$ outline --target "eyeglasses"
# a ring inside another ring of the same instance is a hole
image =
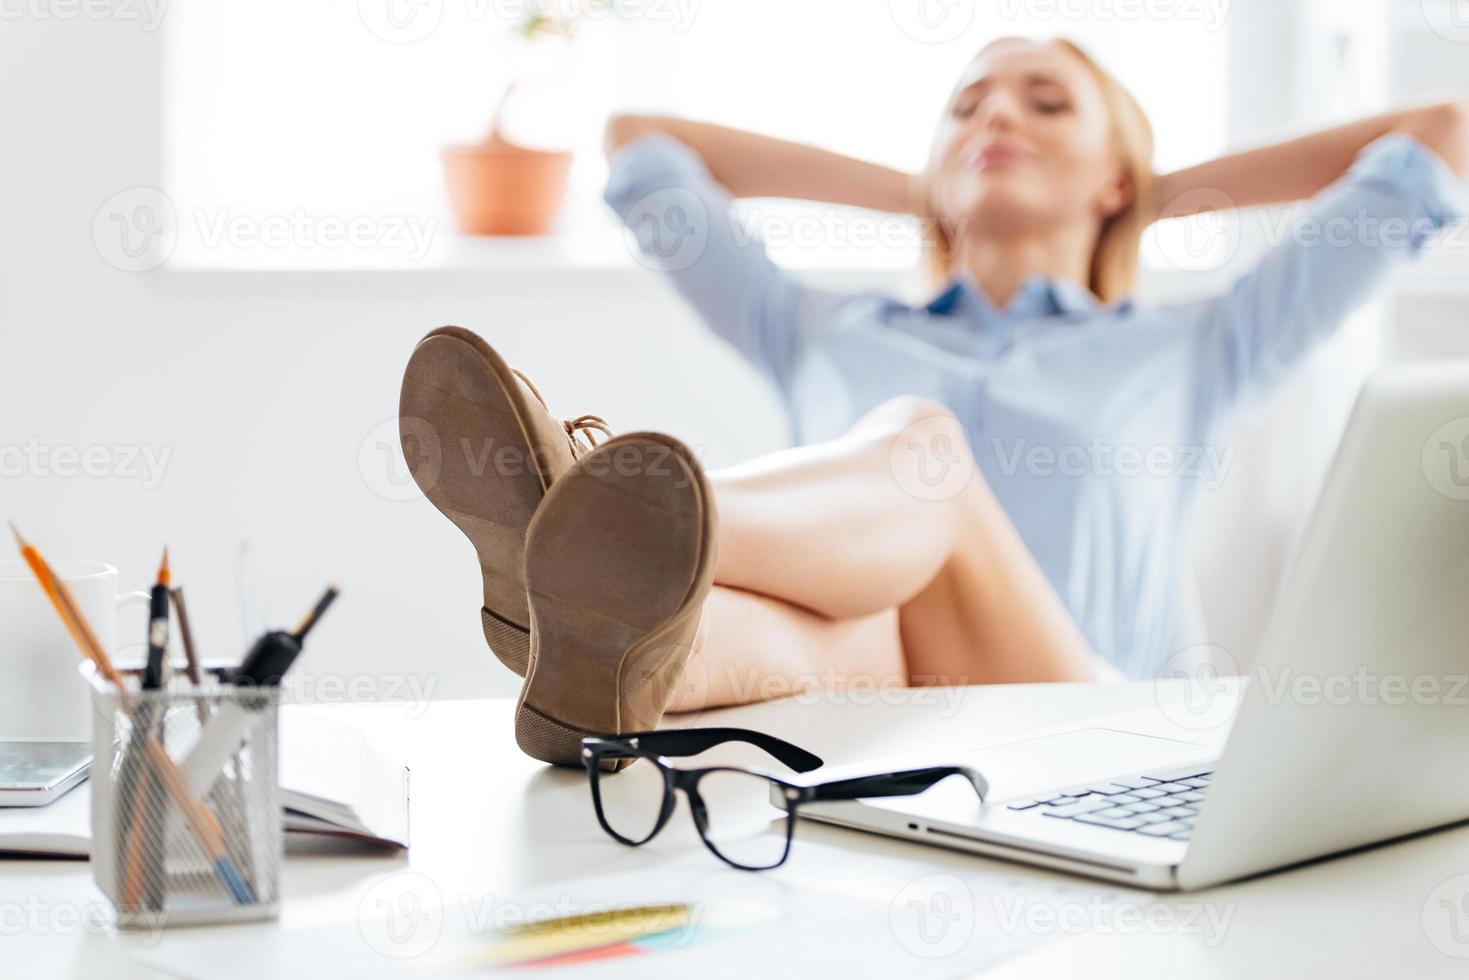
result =
[[[823,765],[821,758],[773,736],[737,728],[670,729],[613,737],[584,737],[582,754],[599,823],[611,837],[631,847],[647,843],[663,829],[675,809],[677,789],[687,797],[696,828],[707,849],[726,863],[741,870],[766,870],[783,864],[789,855],[798,807],[807,803],[918,795],[950,776],[961,776],[973,787],[982,803],[989,789],[981,774],[963,766],[940,766],[837,780],[803,787],[756,770],[724,766],[681,770],[669,764],[669,757],[692,756],[730,741],[752,744],[795,772],[809,772]],[[771,828],[771,819],[783,819],[783,826]],[[647,765],[631,765],[641,758]]]

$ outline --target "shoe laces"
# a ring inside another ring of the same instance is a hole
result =
[[[611,429],[602,417],[590,414],[585,414],[574,419],[562,421],[563,426],[576,452],[590,451],[596,448],[599,443],[593,435],[594,432],[599,432],[603,441],[613,435]]]
[[[579,456],[596,448],[599,443],[592,433],[601,433],[603,440],[612,437],[613,433],[610,427],[602,417],[592,414],[585,414],[572,419],[561,420],[561,423],[571,445],[574,456]],[[548,403],[533,382],[520,370],[511,367],[512,373],[522,382],[549,413]]]

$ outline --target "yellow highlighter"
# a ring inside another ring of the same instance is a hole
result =
[[[696,921],[696,906],[687,903],[629,907],[546,919],[506,929],[490,949],[467,956],[462,966],[509,966],[542,964],[546,961],[622,946],[637,940],[686,928]]]

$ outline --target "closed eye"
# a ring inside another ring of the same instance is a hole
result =
[[[1050,75],[1035,74],[1026,77],[1024,84],[1025,104],[1030,110],[1043,115],[1055,115],[1070,112],[1074,107],[1070,92],[1065,85]],[[980,108],[992,87],[990,79],[981,79],[957,93],[950,108],[950,116],[961,120],[971,118]]]
[[[1073,107],[1069,91],[1062,84],[1048,77],[1032,77],[1027,87],[1028,100],[1032,109],[1043,114],[1054,114],[1070,111]]]

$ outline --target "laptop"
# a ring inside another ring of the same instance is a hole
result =
[[[982,804],[961,780],[949,780],[918,797],[802,806],[803,818],[1160,890],[1193,890],[1469,819],[1469,573],[1469,366],[1433,366],[1377,375],[1360,393],[1311,519],[1286,577],[1253,667],[1237,703],[1191,683],[1189,701],[1023,741],[972,750],[948,750],[921,763],[969,764],[987,777],[994,793]]]

